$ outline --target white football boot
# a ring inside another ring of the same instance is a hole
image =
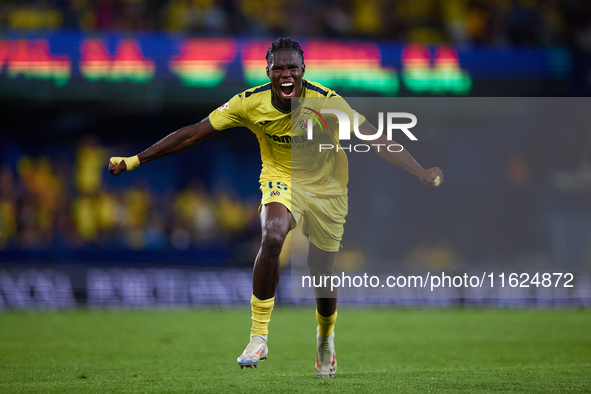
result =
[[[337,361],[334,340],[335,333],[334,332],[327,338],[322,337],[319,333],[317,328],[317,343],[316,358],[315,369],[317,377],[335,377],[337,366]]]
[[[239,364],[242,370],[243,367],[251,368],[254,366],[256,369],[258,362],[266,359],[268,354],[267,340],[267,336],[264,336],[252,334],[250,336],[250,342],[242,353],[237,359],[238,366]]]

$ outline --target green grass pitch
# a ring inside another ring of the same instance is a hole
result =
[[[235,360],[247,343],[250,323],[250,311],[243,309],[223,309],[160,311],[126,311],[104,312],[80,311],[27,313],[7,312],[0,314],[0,393],[22,392],[237,392],[451,392],[591,392],[591,310],[379,309],[340,309],[335,340],[338,358],[338,370],[336,379],[323,379],[314,377],[315,343],[315,320],[313,308],[277,308],[272,315],[269,359],[260,363],[257,369],[239,369]]]

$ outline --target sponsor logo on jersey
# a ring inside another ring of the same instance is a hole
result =
[[[275,142],[283,144],[300,143],[308,142],[308,140],[304,137],[306,136],[292,136],[294,137],[287,135],[281,136],[273,135],[269,133],[264,133],[267,137]]]
[[[220,111],[221,113],[224,109],[228,109],[229,107],[229,102],[227,102],[218,108]]]
[[[281,136],[273,135],[269,133],[265,133],[266,136],[275,143],[277,147],[285,149],[299,149],[308,148],[315,145],[316,143],[315,141],[307,140],[304,135],[298,136],[291,136],[287,135]]]
[[[270,194],[271,197],[278,196],[280,196],[280,192],[278,191],[272,191]]]

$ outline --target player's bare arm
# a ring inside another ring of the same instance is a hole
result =
[[[112,157],[109,162],[109,172],[115,176],[119,175],[123,172],[130,171],[143,163],[192,148],[196,146],[202,141],[213,135],[217,132],[210,124],[208,118],[204,118],[203,120],[195,124],[186,126],[168,135],[147,149],[136,156],[127,158],[121,157]]]
[[[396,142],[387,140],[386,136],[381,135],[371,146],[378,156],[418,177],[426,185],[434,187],[438,187],[443,181],[443,172],[437,167],[433,167],[425,170],[412,156],[405,148],[399,152],[391,152],[386,149],[378,149],[379,145],[385,146],[387,144]],[[366,121],[359,128],[359,133],[366,135],[374,135],[378,132],[372,124]]]

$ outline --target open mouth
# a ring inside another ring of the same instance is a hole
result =
[[[285,99],[289,99],[293,97],[294,93],[294,84],[291,82],[284,82],[283,84],[282,82],[280,89],[282,98]]]

